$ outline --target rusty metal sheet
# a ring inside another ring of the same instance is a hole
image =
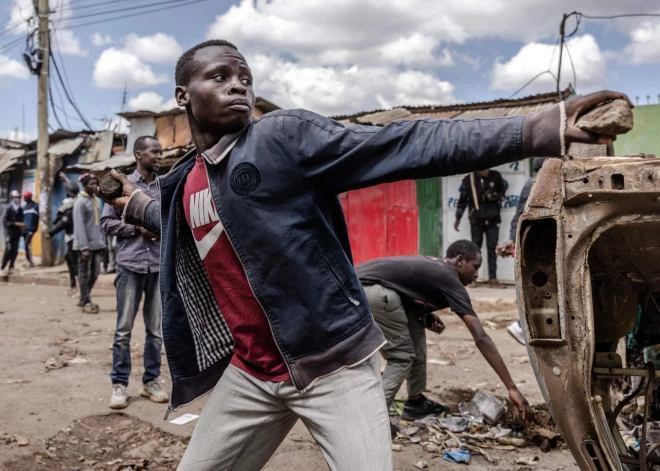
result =
[[[546,159],[535,180],[533,191],[530,195],[528,202],[529,207],[534,207],[551,208],[558,199],[558,194],[561,190],[562,166],[562,161],[559,159]]]

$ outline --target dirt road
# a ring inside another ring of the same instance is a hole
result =
[[[102,306],[100,315],[84,315],[75,306],[75,300],[65,297],[63,288],[51,286],[1,284],[0,289],[0,397],[0,471],[125,469],[174,470],[196,422],[181,426],[162,421],[166,406],[137,397],[142,369],[141,355],[144,333],[142,320],[136,323],[132,344],[134,359],[129,392],[133,397],[124,415],[104,415],[111,412],[107,407],[110,391],[111,346],[116,315],[114,292],[96,291],[93,299]],[[455,315],[442,315],[448,330],[440,336],[428,333],[429,396],[455,406],[460,399],[472,395],[472,390],[483,389],[505,397],[506,391],[474,346],[467,331]],[[517,315],[510,290],[486,292],[482,289],[473,292],[476,308],[501,352],[521,390],[534,405],[543,402],[526,355],[526,349],[511,339],[503,328]],[[568,451],[556,449],[546,454],[534,446],[509,451],[497,450],[488,451],[498,464],[490,464],[482,457],[473,455],[471,469],[478,470],[534,469],[539,471],[560,470],[573,471],[578,469]],[[320,452],[302,424],[298,423],[265,468],[271,471],[304,471],[328,469]],[[443,462],[440,454],[427,453],[417,444],[403,443],[401,451],[393,452],[397,470],[415,470],[414,463],[424,459],[430,469],[457,470],[465,466]],[[185,413],[200,413],[203,404],[202,400],[173,414],[170,419]],[[515,464],[519,458],[530,458],[539,457],[533,468]],[[160,459],[149,462],[141,458],[156,447]],[[163,378],[169,388],[168,372],[163,366]]]

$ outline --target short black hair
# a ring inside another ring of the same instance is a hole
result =
[[[134,154],[138,151],[142,151],[148,147],[148,141],[151,140],[157,140],[154,136],[146,135],[137,138],[134,144],[133,148],[133,152]]]
[[[204,48],[213,46],[228,47],[232,48],[238,51],[238,48],[230,42],[225,40],[213,39],[201,43],[189,49],[178,59],[175,70],[175,82],[176,86],[185,86],[189,83],[194,67],[194,56],[197,51]]]
[[[464,240],[459,240],[451,244],[448,248],[446,254],[446,258],[452,259],[460,255],[461,255],[467,260],[472,260],[476,258],[481,252],[480,248],[474,243],[472,241],[463,239]]]

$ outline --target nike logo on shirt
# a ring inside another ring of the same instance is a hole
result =
[[[194,240],[201,259],[204,260],[210,251],[222,234],[224,229],[212,200],[210,191],[208,188],[191,195],[189,202],[190,226],[192,230]],[[199,241],[199,233],[204,231],[196,231],[195,229],[201,228],[208,225],[213,225],[210,231],[205,234]]]

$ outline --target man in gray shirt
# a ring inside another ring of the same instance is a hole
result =
[[[98,185],[98,178],[92,173],[83,175],[80,179],[83,189],[79,194],[74,204],[73,213],[74,232],[73,237],[73,250],[78,251],[78,271],[80,294],[79,306],[83,308],[83,312],[91,314],[98,314],[99,310],[98,305],[92,303],[90,293],[99,275],[101,259],[105,248],[105,238],[101,231],[100,222],[100,201],[95,195]]]
[[[160,375],[162,339],[161,330],[161,300],[159,286],[160,240],[142,227],[126,224],[122,220],[120,210],[110,205],[105,205],[101,219],[101,225],[106,235],[116,237],[117,255],[116,259],[117,273],[115,282],[117,299],[117,321],[113,347],[113,365],[111,374],[112,392],[109,407],[113,409],[122,409],[128,406],[127,388],[131,369],[131,358],[130,345],[131,333],[141,300],[144,294],[143,315],[146,333],[144,348],[144,364],[145,370],[142,378],[143,384],[140,395],[158,403],[168,402],[169,395],[162,390],[158,379]],[[156,181],[162,158],[162,148],[158,140],[150,136],[142,136],[136,140],[133,150],[137,163],[137,169],[126,177],[144,194],[159,202],[160,197]]]

